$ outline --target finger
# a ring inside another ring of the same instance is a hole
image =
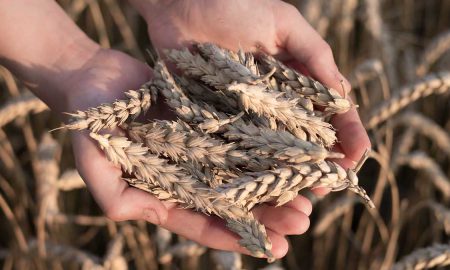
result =
[[[339,114],[334,116],[331,121],[332,124],[338,131],[337,135],[340,147],[348,160],[356,162],[360,160],[364,153],[366,149],[371,148],[371,144],[369,138],[365,129],[355,108],[354,108],[343,114]]]
[[[319,197],[322,197],[330,193],[331,191],[331,189],[330,188],[320,187],[316,187],[318,188],[314,188],[311,190],[314,194],[315,195]]]
[[[256,207],[252,211],[257,219],[267,227],[281,235],[296,235],[305,233],[308,230],[310,223],[308,216],[302,212],[289,207],[274,207],[267,204],[263,204]]]
[[[281,46],[295,59],[308,69],[309,73],[316,79],[324,84],[337,90],[343,95],[341,84],[341,80],[347,92],[350,90],[350,84],[341,74],[336,66],[331,48],[303,17],[297,9],[291,5],[284,4],[283,11],[278,14],[280,16],[278,29]]]
[[[77,133],[73,135],[74,149],[77,166],[89,190],[107,217],[115,221],[132,220],[139,220],[143,219],[155,224],[159,224],[164,223],[167,218],[167,209],[158,199],[143,191],[129,187],[127,183],[122,179],[122,171],[107,160],[94,141],[91,140],[86,133]]]
[[[290,201],[282,206],[284,207],[288,207],[301,212],[308,216],[311,214],[312,210],[312,205],[310,201],[305,197],[301,195],[299,195],[296,197],[291,201]],[[268,203],[268,204],[275,207],[276,203],[277,202],[272,202]]]
[[[170,208],[167,222],[161,226],[171,231],[206,246],[216,249],[231,251],[235,251],[246,254],[249,254],[248,250],[240,246],[238,242],[239,236],[229,230],[226,226],[224,221],[217,217],[213,216],[207,216],[203,214],[184,209]],[[287,241],[283,236],[268,228],[267,233],[269,238],[272,243],[272,252],[275,257],[280,258],[286,254],[288,247]]]

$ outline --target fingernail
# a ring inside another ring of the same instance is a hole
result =
[[[145,220],[153,224],[157,225],[161,225],[161,221],[157,213],[154,209],[144,209],[143,214]]]
[[[349,93],[351,89],[351,85],[349,81],[338,71],[337,71],[336,75],[335,75],[337,79],[341,84],[341,89],[345,97],[348,93]]]

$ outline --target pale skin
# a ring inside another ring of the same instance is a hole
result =
[[[151,78],[151,72],[145,64],[121,52],[101,48],[82,32],[53,0],[20,0],[12,1],[0,0],[0,64],[6,66],[55,112],[69,112],[90,107],[122,97],[124,90],[135,89]],[[294,7],[278,0],[179,0],[169,1],[147,0],[129,0],[147,21],[149,33],[157,49],[172,48],[188,45],[192,42],[213,42],[230,49],[242,48],[250,51],[261,50],[274,55],[311,75],[325,84],[342,92],[351,90],[349,84],[338,71],[330,47],[314,30]],[[85,181],[89,190],[107,217],[115,221],[130,220],[146,220],[212,248],[245,252],[237,243],[238,238],[227,230],[219,219],[180,209],[172,204],[161,202],[147,193],[130,187],[121,178],[121,170],[111,164],[85,132],[74,132],[72,138],[77,168]],[[254,210],[255,216],[267,227],[269,236],[273,244],[273,253],[278,259],[286,254],[288,246],[284,236],[304,233],[309,227],[309,216],[312,210],[311,204],[305,197],[299,196],[287,205],[277,208],[270,205],[261,205]],[[371,145],[355,109],[333,118],[333,124],[338,131],[339,148],[347,157],[339,162],[345,167],[351,167]],[[152,108],[148,116],[161,119],[169,116],[168,108],[161,103]],[[316,194],[325,194],[326,190],[316,190]]]

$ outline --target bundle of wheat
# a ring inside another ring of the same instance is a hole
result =
[[[160,199],[176,202],[186,208],[194,208],[207,214],[214,214],[226,220],[228,227],[242,238],[239,243],[255,256],[272,258],[270,241],[263,226],[255,219],[250,211],[255,205],[274,200],[277,205],[282,205],[293,199],[303,188],[328,187],[334,192],[347,188],[360,196],[372,208],[372,202],[364,190],[359,186],[355,170],[345,170],[337,162],[325,160],[331,158],[344,158],[343,154],[329,151],[336,141],[335,131],[327,120],[331,114],[346,112],[353,105],[345,98],[340,96],[336,90],[328,88],[313,79],[300,74],[269,56],[255,58],[252,54],[225,50],[212,44],[196,44],[199,53],[193,53],[186,49],[181,51],[173,50],[167,52],[167,56],[183,71],[186,78],[173,76],[160,59],[154,65],[154,79],[137,91],[130,90],[126,94],[127,99],[71,114],[72,119],[65,127],[78,130],[88,129],[109,160],[118,165],[132,177],[125,179],[130,185],[151,193]],[[159,92],[179,117],[179,121],[167,121],[155,120],[149,123],[138,123],[135,118],[151,106],[152,96]],[[118,126],[126,130],[128,136],[112,136],[98,131]]]

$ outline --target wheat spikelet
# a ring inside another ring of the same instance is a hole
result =
[[[94,132],[97,132],[102,129],[109,129],[124,124],[127,119],[131,117],[134,119],[142,113],[145,113],[150,107],[152,98],[150,94],[150,90],[144,87],[139,90],[130,90],[125,93],[127,100],[117,100],[110,104],[103,104],[97,107],[89,109],[85,111],[78,111],[75,113],[69,114],[72,118],[65,127],[69,129],[74,129],[79,130],[88,129]]]
[[[374,109],[366,125],[367,128],[373,129],[379,124],[385,121],[400,110],[418,99],[423,98],[435,93],[438,94],[444,94],[450,89],[450,72],[441,72],[441,73],[431,74],[417,82],[401,89],[397,94]]]
[[[447,31],[435,37],[425,49],[420,62],[417,66],[416,71],[417,76],[424,76],[428,71],[431,66],[445,53],[450,49],[450,31]]]
[[[334,144],[336,140],[335,133],[330,124],[323,121],[317,117],[309,115],[306,111],[302,110],[296,106],[295,101],[279,97],[278,97],[276,93],[267,92],[260,85],[240,84],[231,84],[226,90],[238,94],[239,99],[242,106],[246,111],[250,110],[258,114],[266,117],[275,119],[286,125],[286,126],[293,134],[302,139],[309,140],[323,144],[328,147]]]
[[[254,73],[244,64],[242,62],[252,65],[254,65],[248,57],[249,56],[242,56],[242,51],[239,56],[237,60],[229,50],[222,49],[215,45],[210,43],[203,43],[201,44],[196,44],[196,46],[206,58],[210,60],[210,62],[214,64],[216,68],[225,74],[230,80],[242,83],[255,84],[262,81],[266,76],[261,78]]]
[[[207,214],[213,213],[225,219],[232,230],[243,237],[241,245],[251,251],[253,255],[258,257],[265,256],[271,259],[270,247],[271,245],[266,234],[264,227],[255,220],[251,213],[247,212],[243,209],[233,205],[212,189],[189,176],[179,167],[170,164],[165,160],[157,157],[148,153],[147,149],[140,144],[133,143],[124,137],[105,135],[101,135],[91,132],[90,137],[97,141],[100,147],[105,153],[108,159],[116,165],[120,165],[125,172],[133,174],[139,179],[144,180],[152,186],[159,187],[179,201],[183,202],[181,205],[188,208],[192,207]],[[151,190],[150,187],[144,190]]]
[[[424,269],[428,269],[436,267],[444,267],[450,265],[450,244],[434,244],[434,245],[416,250],[411,253],[403,258],[393,266],[393,270],[410,269],[419,270]]]
[[[227,126],[228,131],[222,135],[232,142],[238,140],[241,148],[246,149],[250,152],[256,155],[269,158],[269,157],[291,163],[299,163],[309,161],[321,161],[327,158],[343,158],[344,154],[338,153],[330,152],[323,147],[317,144],[297,138],[290,133],[285,131],[276,131],[268,129],[259,128],[252,124],[246,124],[242,121],[238,121],[231,125]]]
[[[350,170],[347,172],[336,163],[328,161],[314,163],[306,163],[290,166],[286,166],[266,171],[247,173],[242,177],[235,180],[231,183],[219,186],[216,190],[234,202],[245,205],[250,210],[256,203],[260,203],[275,200],[278,206],[282,205],[295,198],[300,190],[306,188],[323,187],[327,187],[334,191],[339,191],[347,188],[357,194],[373,209],[373,204],[363,189],[357,186],[357,178],[355,173]]]
[[[400,115],[394,119],[393,124],[398,125],[400,124],[406,127],[414,129],[416,132],[421,134],[427,137],[434,143],[444,152],[448,155],[450,155],[450,137],[447,131],[446,131],[440,126],[435,122],[427,117],[419,113],[410,111],[412,112],[406,112]]]
[[[198,63],[198,70],[195,75],[200,78],[206,83],[215,86],[219,89],[223,89],[227,95],[232,94],[235,99],[238,100],[241,107],[248,112],[249,110],[261,116],[277,120],[286,125],[294,134],[300,138],[307,139],[307,135],[311,137],[310,139],[322,143],[327,146],[331,146],[336,140],[334,132],[331,128],[330,124],[324,122],[319,118],[307,114],[309,112],[296,107],[296,101],[284,98],[278,94],[273,92],[266,92],[266,85],[256,84],[259,79],[253,78],[251,73],[246,67],[227,58],[223,51],[213,46],[204,45],[206,52],[217,67],[201,68],[207,64]],[[195,60],[175,57],[185,52],[172,50],[168,53],[168,57],[177,63],[180,68],[186,71],[186,75],[192,75],[182,61],[187,61],[188,63],[195,64]],[[222,72],[230,78],[225,84],[224,81],[212,81],[210,76]],[[244,81],[249,83],[231,83],[235,81],[240,82]],[[199,76],[203,72],[210,72]]]
[[[168,59],[175,63],[179,69],[183,71],[185,75],[195,78],[200,79],[210,85],[220,89],[233,82],[233,80],[227,76],[218,69],[211,63],[207,62],[203,57],[198,54],[192,54],[187,48],[182,50],[170,50],[166,51],[166,55]]]
[[[207,133],[216,132],[220,130],[222,126],[232,122],[236,119],[240,117],[239,115],[235,117],[229,117],[215,110],[214,107],[207,105],[201,106],[198,104],[192,102],[178,86],[162,61],[157,61],[154,67],[155,77],[153,82],[154,86],[158,88],[162,94],[166,99],[168,104],[182,120],[191,124],[197,124],[199,129],[207,131]],[[151,84],[150,88],[154,87]]]
[[[312,78],[305,76],[290,68],[274,58],[270,56],[263,54],[259,60],[270,70],[276,68],[275,74],[274,74],[277,79],[291,87],[300,95],[312,100],[314,104],[325,107],[325,111],[332,113],[342,113],[348,111],[351,107],[351,103],[346,99],[340,96],[340,95],[336,90],[327,87]]]
[[[430,180],[436,187],[446,198],[450,198],[450,180],[446,176],[446,175],[435,161],[426,154],[417,150],[416,152],[413,152],[406,156],[399,157],[397,162],[401,165],[407,165],[414,169],[418,170],[422,170],[428,175]]]
[[[195,131],[188,125],[180,121],[176,122],[166,121],[155,121],[151,123],[142,125],[131,125],[128,131],[130,136],[133,140],[144,144],[153,153],[168,157],[176,162],[181,160],[197,164],[199,163],[211,167],[226,169],[233,168],[240,165],[253,170],[261,170],[270,166],[270,162],[260,159],[259,157],[237,149],[237,145],[230,143],[225,143],[221,140],[216,139],[207,134],[201,134]]]
[[[9,101],[0,108],[0,127],[2,127],[15,119],[26,115],[30,113],[39,113],[49,108],[38,98],[31,94],[24,94],[24,95],[14,98]]]

